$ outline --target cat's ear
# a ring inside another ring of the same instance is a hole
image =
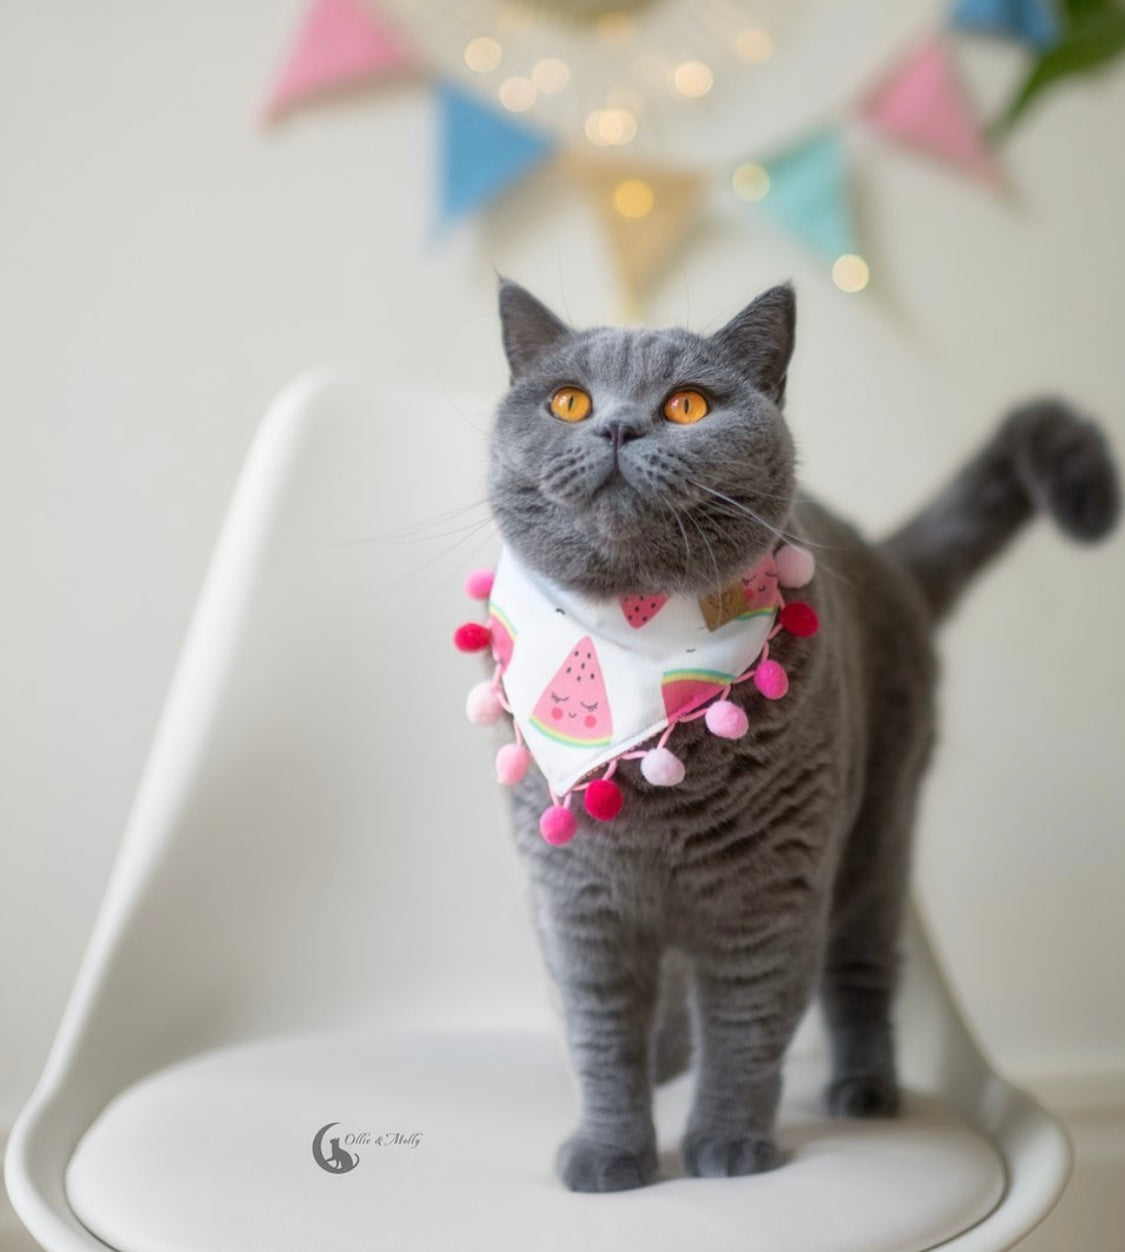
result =
[[[504,348],[514,382],[522,374],[545,352],[572,334],[571,329],[543,304],[521,286],[502,278],[499,290],[499,308]]]
[[[722,347],[736,360],[755,386],[780,406],[784,402],[786,379],[795,339],[796,299],[792,284],[786,283],[767,290],[712,336],[712,342]]]

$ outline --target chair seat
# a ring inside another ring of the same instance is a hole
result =
[[[87,1228],[117,1252],[306,1252],[313,1248],[385,1246],[400,1252],[446,1247],[566,1249],[768,1249],[772,1252],[922,1252],[976,1224],[996,1206],[1004,1190],[1004,1167],[992,1146],[949,1109],[929,1098],[908,1094],[902,1118],[884,1122],[835,1121],[818,1111],[824,1063],[794,1058],[788,1067],[779,1138],[790,1159],[775,1172],[741,1180],[684,1179],[675,1153],[690,1101],[690,1077],[683,1077],[659,1089],[657,1116],[665,1181],[650,1188],[608,1196],[573,1195],[552,1174],[553,1149],[574,1123],[577,1102],[558,1038],[532,1033],[355,1033],[278,1039],[214,1051],[148,1076],[112,1101],[80,1142],[67,1171],[68,1202]],[[332,1137],[356,1164],[344,1172],[326,1170],[314,1159],[313,1138],[331,1122],[320,1139],[323,1159],[333,1156]]]

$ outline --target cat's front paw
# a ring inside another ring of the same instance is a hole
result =
[[[687,1173],[697,1177],[729,1177],[750,1175],[772,1170],[782,1163],[781,1153],[771,1137],[751,1134],[739,1135],[727,1132],[698,1130],[689,1132],[683,1141],[682,1150],[684,1166]]]
[[[637,1152],[596,1142],[577,1132],[559,1147],[556,1157],[556,1171],[569,1190],[581,1192],[610,1192],[637,1188],[652,1183],[657,1178],[657,1156],[655,1145],[650,1145]]]
[[[826,1101],[829,1113],[836,1117],[871,1118],[887,1118],[896,1116],[899,1111],[900,1099],[897,1083],[893,1079],[875,1075],[852,1075],[834,1081],[828,1088]]]

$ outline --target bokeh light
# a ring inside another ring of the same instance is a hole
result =
[[[515,76],[502,81],[498,91],[498,97],[503,107],[513,112],[525,112],[533,106],[537,97],[537,90],[531,79],[524,76]]]
[[[832,267],[832,280],[839,289],[847,293],[855,293],[864,289],[868,284],[870,277],[870,270],[868,264],[862,257],[855,254],[844,254],[837,258]]]
[[[649,184],[640,179],[627,179],[618,184],[613,193],[613,203],[616,210],[623,217],[635,220],[643,218],[651,212],[655,201],[654,192]]]
[[[487,73],[497,68],[502,61],[503,53],[501,45],[496,39],[486,36],[473,38],[467,45],[464,52],[464,60],[469,69],[479,73]]]
[[[695,99],[705,95],[712,89],[714,78],[711,69],[702,61],[693,60],[682,62],[673,71],[673,83],[677,91],[685,97]]]
[[[770,178],[768,172],[763,166],[753,163],[745,163],[738,166],[732,174],[732,184],[737,196],[748,201],[758,201],[765,197],[770,188]]]

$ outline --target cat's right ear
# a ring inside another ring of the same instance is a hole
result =
[[[794,345],[796,307],[795,294],[791,284],[785,283],[772,288],[761,295],[712,336],[712,341],[728,350],[754,384],[780,406],[784,403],[787,373]]]
[[[499,308],[504,348],[514,382],[545,352],[572,334],[572,330],[543,304],[521,286],[502,278],[499,290]]]

